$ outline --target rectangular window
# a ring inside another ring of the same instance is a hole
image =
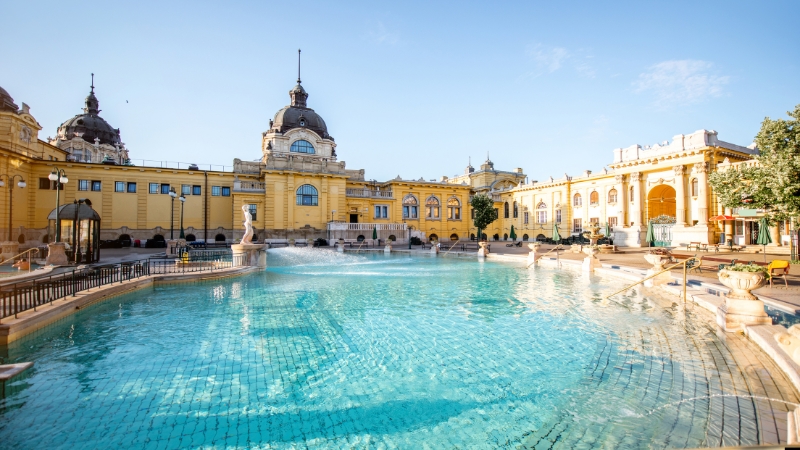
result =
[[[495,218],[496,219],[500,218],[499,217],[499,210],[498,208],[494,208]]]
[[[136,193],[137,191],[137,183],[135,182],[128,182],[127,185],[127,192],[130,193]]]
[[[212,186],[212,196],[220,196],[221,192],[221,187],[219,186]]]
[[[599,218],[590,218],[589,221],[592,225],[597,226],[599,226]]]
[[[529,222],[529,212],[523,212],[523,224],[528,224]]]
[[[222,187],[222,196],[230,196],[231,188],[229,187]]]
[[[537,211],[537,222],[540,224],[545,224],[547,221],[547,211],[545,210],[539,210],[541,211]]]
[[[556,210],[556,223],[562,223],[562,214],[561,210]]]
[[[256,221],[257,219],[257,205],[255,204],[250,204],[249,203],[248,208],[250,215],[251,213],[252,221]]]
[[[159,190],[159,184],[157,183],[150,183],[149,186],[149,193],[152,194],[158,194]]]
[[[373,217],[380,219],[384,219],[388,218],[388,206],[381,205],[377,205],[374,207],[375,211],[375,216]]]
[[[609,217],[608,220],[609,227],[613,228],[612,229],[617,226],[617,217]]]
[[[118,181],[116,182],[115,183],[115,192],[125,192],[126,186],[125,187],[125,182]]]
[[[101,191],[101,181],[93,180],[91,183],[91,190],[94,191]]]
[[[473,209],[471,209],[471,219],[475,219],[475,210]]]
[[[735,229],[734,234],[740,236],[744,235],[744,221],[740,220],[736,220],[735,223]]]
[[[191,185],[187,185],[185,183],[181,188],[181,195],[185,195],[184,196],[192,194],[191,193]]]
[[[194,185],[192,188],[192,195],[201,195],[201,186],[197,185]]]
[[[582,219],[578,218],[577,219],[573,219],[573,232],[576,233],[580,233],[583,231],[582,228]]]
[[[55,189],[55,182],[51,181],[49,178],[45,177],[43,178],[39,178],[39,189]]]
[[[90,184],[89,180],[79,180],[78,183],[78,190],[81,191],[88,191],[90,186]]]
[[[161,184],[160,187],[160,193],[163,194],[169,194],[170,190],[170,185],[168,184]]]
[[[417,219],[418,217],[418,206],[403,206],[403,218],[408,219]]]

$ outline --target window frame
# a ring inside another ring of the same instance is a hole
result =
[[[426,209],[426,220],[441,220],[441,203],[439,199],[434,195],[430,195],[426,200],[425,211]]]
[[[160,194],[167,194],[168,196],[171,187],[170,184],[162,183],[160,185]]]
[[[319,193],[318,189],[314,186],[310,184],[304,184],[295,189],[296,199],[296,206],[318,206],[318,199]]]
[[[589,202],[590,206],[595,206],[599,205],[599,193],[595,190],[594,190],[590,193],[589,198]]]
[[[582,218],[573,218],[573,233],[577,233],[579,234],[583,232],[582,222]]]
[[[212,186],[212,191],[211,195],[214,196],[221,196],[221,186]]]
[[[159,194],[159,183],[149,183],[149,193],[152,194]]]
[[[291,143],[290,148],[290,153],[312,154],[316,154],[315,147],[308,141],[304,139],[299,139]],[[311,151],[306,151],[310,148]],[[304,152],[301,148],[306,150]]]
[[[231,188],[228,186],[221,186],[221,196],[226,197],[230,197],[231,195]]]
[[[617,203],[618,199],[618,193],[616,189],[612,188],[608,193],[608,202],[609,204],[613,204]]]
[[[573,206],[576,207],[582,207],[582,197],[579,192],[573,195]]]
[[[388,219],[388,209],[389,211],[388,205],[384,205],[380,204],[381,205],[374,205],[374,218],[377,219]]]
[[[126,185],[126,192],[129,193],[137,193],[137,183],[135,182],[127,182]]]
[[[257,221],[258,213],[257,215],[258,211],[257,204],[248,204],[248,212],[250,213],[252,221]]]
[[[193,185],[192,188],[192,195],[202,195],[202,186],[200,185]]]
[[[181,187],[181,193],[179,193],[183,196],[186,196],[191,194],[191,185],[186,184],[182,184]]]
[[[89,191],[91,184],[90,185],[90,180],[78,180],[78,191]]]
[[[402,206],[403,219],[414,220],[419,219],[419,202],[417,197],[413,194],[409,193],[403,197]]]
[[[452,196],[447,200],[448,216],[448,220],[461,220],[461,202],[456,196]]]
[[[114,186],[114,192],[117,193],[125,193],[126,191],[126,187],[125,182],[121,181],[115,181]]]

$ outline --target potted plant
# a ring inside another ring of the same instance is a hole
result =
[[[737,264],[720,270],[718,277],[721,283],[730,289],[730,293],[726,297],[735,299],[754,300],[759,299],[750,291],[760,288],[766,284],[768,275],[765,267],[751,264]]]

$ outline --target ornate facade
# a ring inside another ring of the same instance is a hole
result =
[[[87,197],[101,217],[101,239],[115,239],[123,235],[132,239],[177,238],[181,217],[187,238],[232,241],[240,239],[244,230],[238,213],[244,205],[251,214],[256,240],[335,238],[356,239],[392,239],[403,242],[410,236],[447,241],[471,239],[477,231],[471,221],[470,197],[481,192],[492,196],[499,218],[484,231],[492,239],[509,238],[512,225],[518,238],[551,237],[555,224],[563,237],[580,233],[592,222],[612,230],[616,245],[642,246],[648,221],[657,225],[659,244],[670,245],[692,242],[718,242],[727,234],[735,234],[739,228],[709,221],[710,216],[724,213],[708,186],[707,175],[721,164],[748,161],[757,150],[721,141],[714,131],[701,130],[652,147],[633,146],[614,150],[610,170],[529,182],[520,167],[509,171],[497,170],[488,158],[476,171],[470,164],[463,174],[434,181],[397,178],[382,182],[366,180],[364,170],[351,170],[337,156],[337,145],[321,116],[308,106],[308,94],[299,80],[289,94],[291,103],[277,112],[261,137],[262,159],[253,163],[235,159],[232,171],[201,170],[193,165],[183,169],[126,165],[129,157],[118,131],[99,117],[99,103],[92,87],[83,112],[60,125],[56,138],[46,142],[37,137],[41,128],[24,103],[20,109],[9,94],[0,88],[0,174],[27,180],[27,188],[0,188],[0,236],[34,246],[49,241],[47,215],[55,208],[56,190],[48,175],[55,169],[65,169],[69,180],[60,193],[60,204]],[[13,194],[13,215],[9,233],[9,200]],[[172,188],[185,202],[167,195]]]

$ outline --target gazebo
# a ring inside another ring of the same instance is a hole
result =
[[[52,242],[60,241],[67,245],[66,253],[70,262],[83,263],[91,263],[99,261],[100,227],[101,218],[98,213],[91,207],[89,202],[73,203],[60,206],[58,212],[60,237],[56,240],[56,208],[48,216],[48,233]]]

